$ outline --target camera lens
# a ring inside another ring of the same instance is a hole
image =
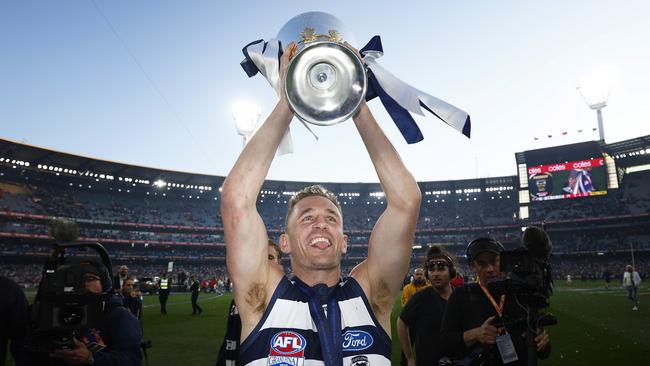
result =
[[[80,325],[83,319],[84,313],[83,309],[79,307],[67,307],[60,310],[59,319],[60,323],[66,326],[71,326]]]

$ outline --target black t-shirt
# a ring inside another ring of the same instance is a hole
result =
[[[442,355],[441,349],[438,343],[440,330],[447,301],[443,298],[430,286],[414,294],[402,310],[400,317],[409,328],[415,331],[416,365],[437,365],[439,359]]]

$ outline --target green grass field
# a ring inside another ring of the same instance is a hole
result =
[[[624,290],[620,288],[604,289],[602,282],[585,282],[575,281],[571,284],[561,283],[556,284],[556,291],[551,300],[552,306],[550,311],[558,317],[559,325],[549,328],[553,349],[551,358],[540,363],[544,365],[617,365],[622,364],[641,365],[650,364],[650,292],[646,283],[642,284],[640,310],[634,312]],[[148,350],[149,362],[151,366],[184,365],[213,365],[224,334],[230,295],[201,295],[198,302],[204,309],[203,315],[191,316],[190,294],[172,294],[169,299],[167,316],[160,315],[157,296],[146,296],[143,321],[146,339],[152,340],[154,346]],[[399,346],[395,335],[393,341],[393,364],[399,364]],[[397,334],[394,325],[401,306],[397,300],[393,315],[393,335]]]

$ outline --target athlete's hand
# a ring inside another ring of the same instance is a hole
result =
[[[294,42],[290,42],[285,48],[280,60],[280,68],[279,91],[279,96],[281,101],[286,101],[285,86],[285,82],[287,71],[288,66],[291,60],[295,55],[297,51],[297,44]]]

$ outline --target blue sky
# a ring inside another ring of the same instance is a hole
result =
[[[92,1],[0,1],[0,137],[96,158],[183,171],[226,175],[241,150],[241,139],[233,126],[232,105],[239,100],[256,101],[265,117],[273,107],[277,97],[262,77],[247,78],[240,67],[241,48],[252,40],[272,38],[291,17],[306,11],[324,11],[339,17],[354,34],[360,48],[376,33],[382,36],[385,54],[380,63],[407,83],[468,111],[474,124],[470,141],[433,117],[416,118],[426,139],[419,144],[407,145],[378,101],[369,102],[372,111],[418,181],[426,181],[516,174],[514,152],[594,138],[589,132],[577,133],[595,127],[596,117],[575,90],[577,80],[605,71],[615,76],[609,105],[603,110],[607,142],[650,134],[645,104],[650,98],[650,24],[650,3],[643,1],[548,1],[544,2],[508,1],[418,2],[414,5],[393,1],[352,2],[330,1],[314,7],[303,1],[263,2],[191,1],[94,1],[110,23],[106,22]],[[277,158],[268,176],[273,179],[354,182],[378,181],[352,122],[315,130],[320,139],[315,141],[295,119],[292,125],[295,154]],[[134,56],[135,60],[112,31],[112,26]],[[557,137],[568,130],[568,137]]]

